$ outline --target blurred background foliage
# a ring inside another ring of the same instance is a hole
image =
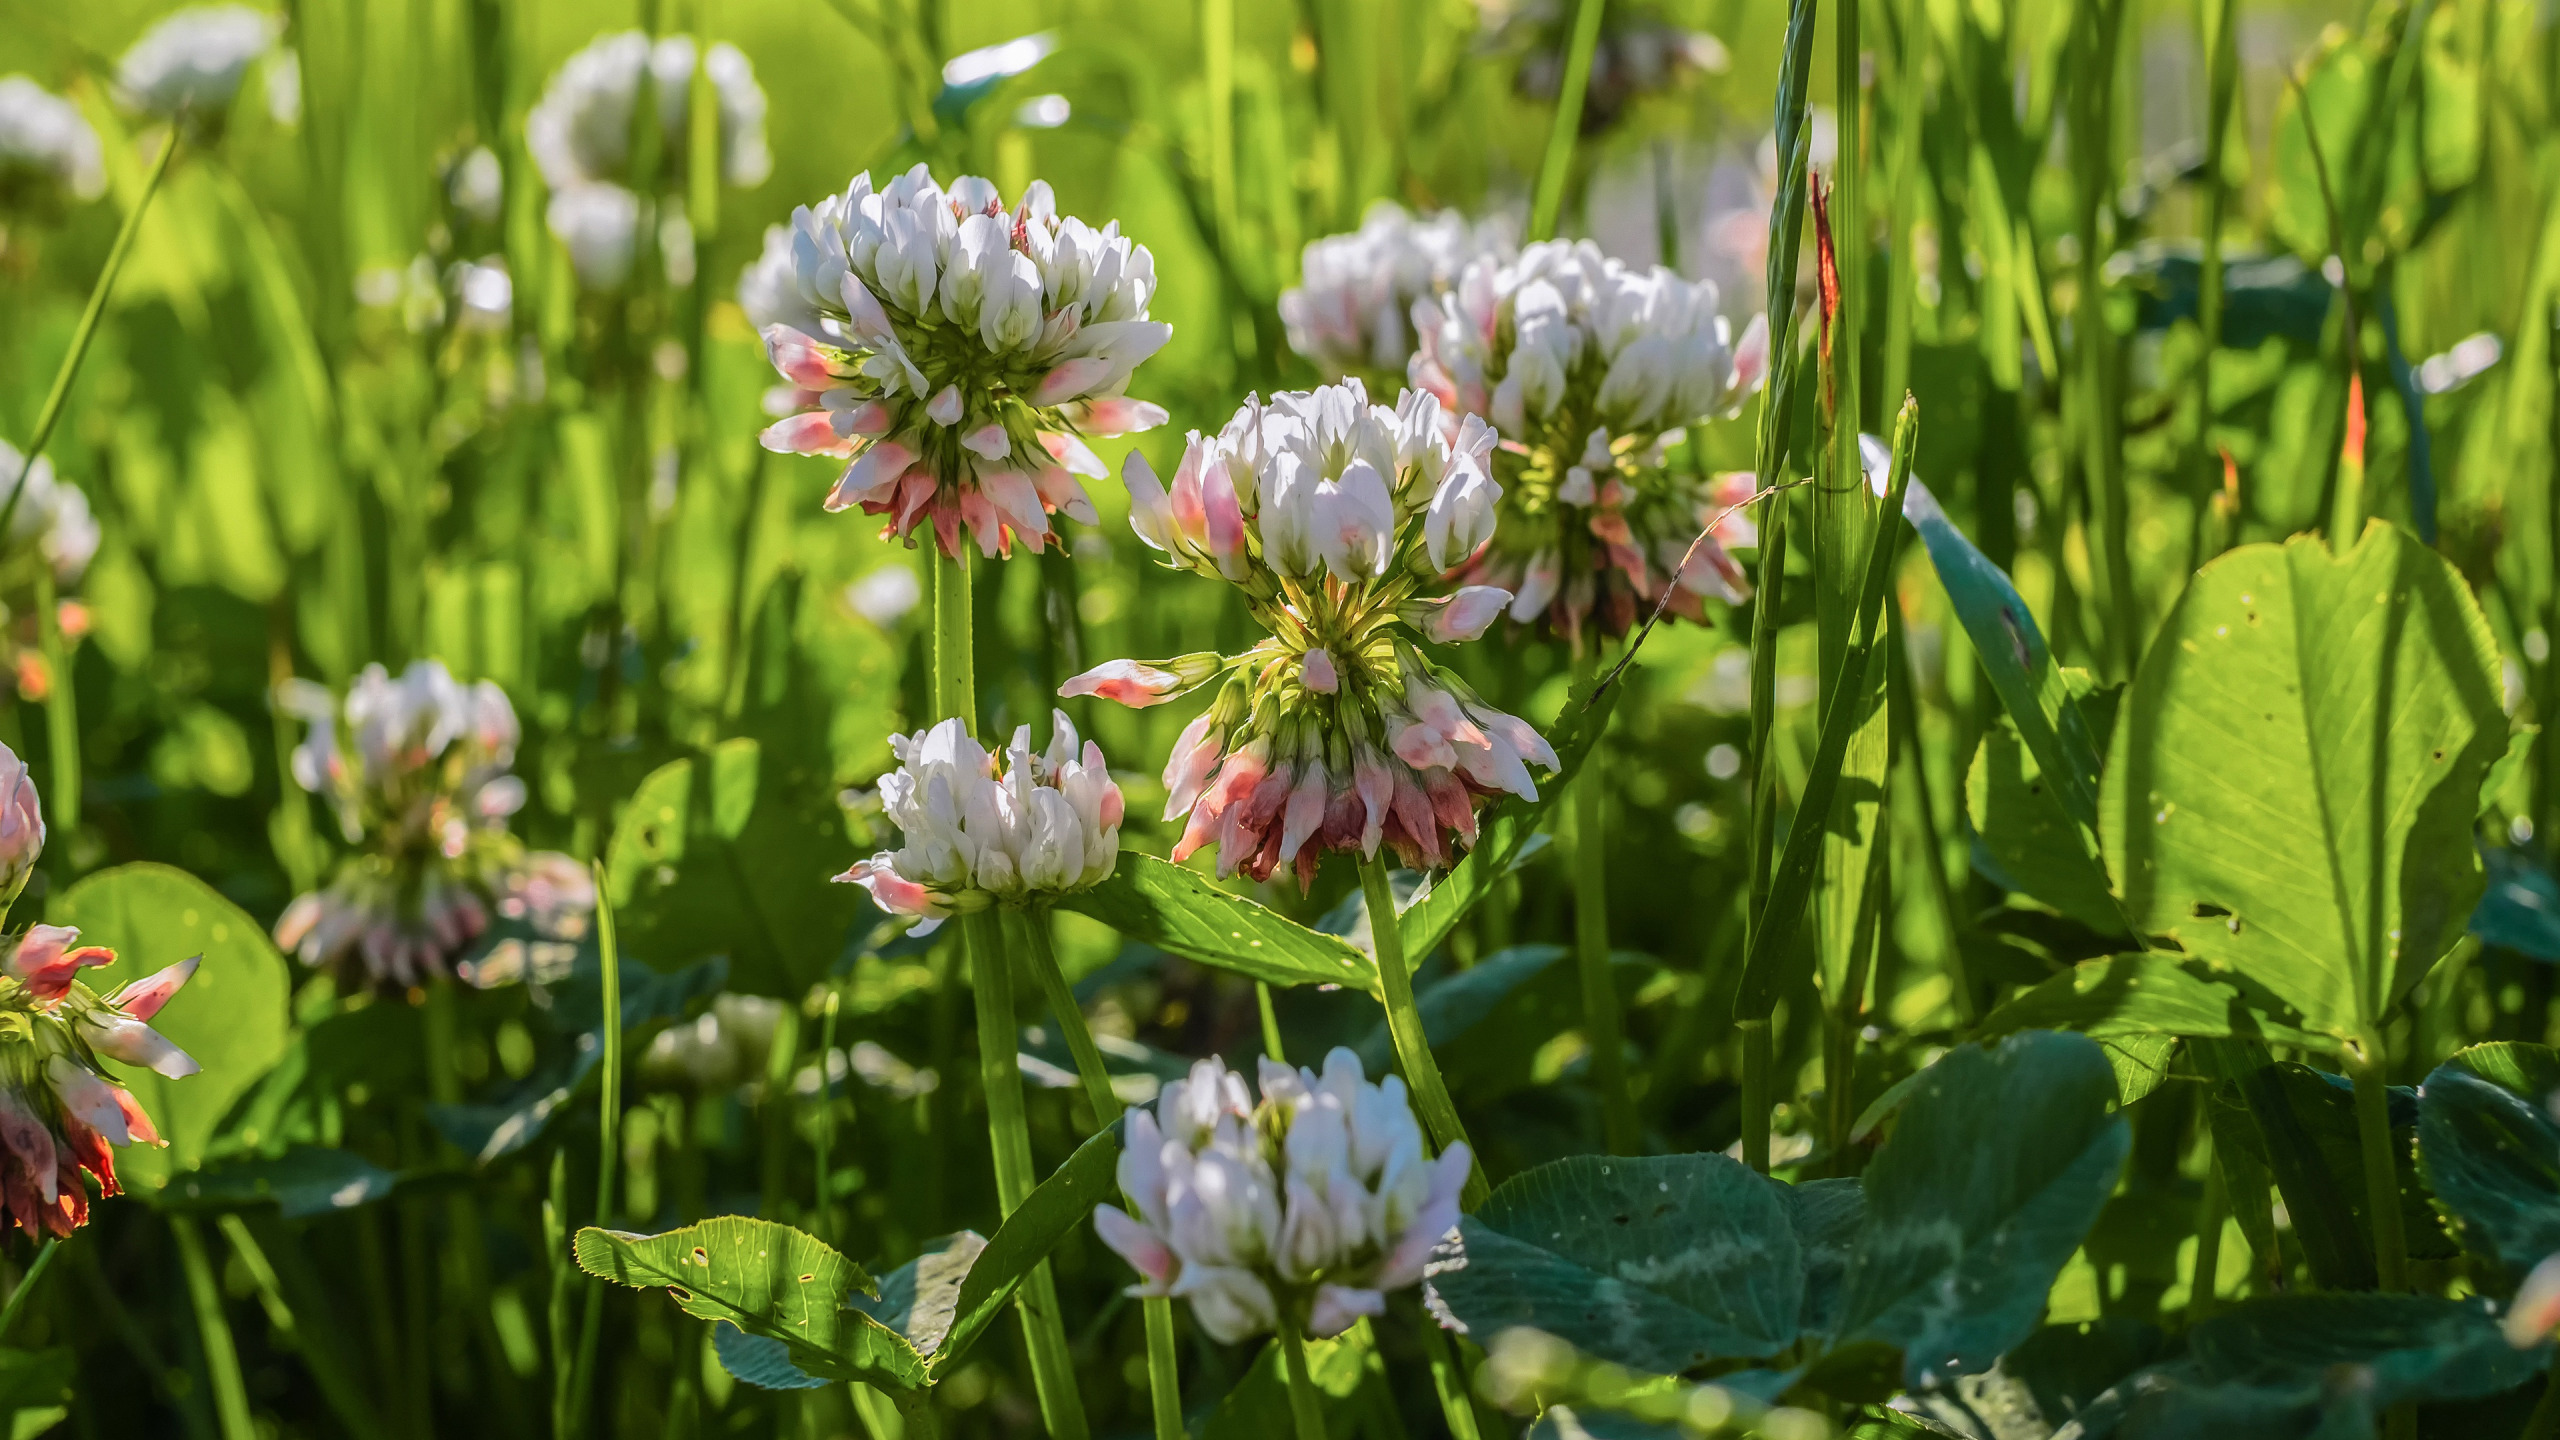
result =
[[[865,167],[1048,180],[1063,212],[1112,221],[1152,248],[1173,340],[1132,386],[1175,418],[1137,443],[1169,474],[1185,427],[1217,427],[1246,392],[1311,384],[1274,311],[1307,240],[1353,228],[1373,202],[1526,217],[1569,13],[1539,0],[1490,16],[1464,0],[1021,0],[292,1],[280,50],[158,193],[50,455],[102,522],[69,675],[80,748],[62,755],[27,694],[0,705],[0,733],[56,796],[67,757],[86,781],[46,860],[47,913],[76,912],[78,877],[125,861],[164,861],[218,890],[246,943],[332,866],[337,841],[283,767],[298,732],[269,702],[275,683],[430,657],[505,687],[525,721],[526,839],[606,862],[641,978],[625,989],[636,1075],[619,1224],[647,1230],[734,1209],[794,1220],[869,1263],[996,1217],[948,954],[899,937],[830,874],[889,837],[865,788],[889,762],[885,736],[923,721],[921,558],[818,506],[829,469],[757,449],[769,368],[732,292],[772,225]],[[2487,819],[2520,846],[2554,823],[2553,299],[2560,296],[2560,37],[2536,0],[2240,6],[2230,28],[2227,144],[2210,154],[2212,12],[2168,0],[1865,0],[1860,89],[1815,66],[1816,167],[1829,167],[1841,107],[1865,116],[1868,429],[1908,385],[1924,415],[1917,470],[2024,593],[2065,661],[2117,681],[2200,559],[2327,520],[2347,421],[2346,347],[2365,367],[2365,507],[2433,538],[2477,587],[2506,659],[2510,709],[2546,729]],[[262,1432],[544,1434],[555,1347],[545,1207],[592,1190],[585,1040],[603,1012],[586,971],[555,987],[348,998],[299,970],[255,1016],[266,1060],[203,1118],[185,1163],[317,1145],[362,1161],[316,1172],[357,1202],[223,1208],[218,1183],[106,1210],[38,1324],[75,1353],[80,1434],[228,1433],[231,1411],[169,1258],[220,1208],[220,1294]],[[1747,613],[1655,633],[1618,714],[1608,802],[1612,926],[1649,1145],[1722,1150],[1739,1132],[1727,1001],[1739,962],[1750,806]],[[1610,3],[1562,229],[1718,282],[1736,327],[1762,309],[1781,5]],[[1956,1024],[1959,974],[1985,999],[2105,948],[2085,926],[2005,893],[1967,820],[1967,769],[1998,711],[1917,554],[1898,577],[1920,760],[1891,809],[1894,899],[1857,1076],[1824,1078],[1810,991],[1781,1020],[1782,1096],[1846,1083],[1860,1103],[1935,1054]],[[663,165],[633,281],[582,293],[524,147],[523,116],[560,60],[601,32],[635,26],[735,43],[769,98],[770,178],[742,191]],[[166,6],[0,0],[0,63],[72,97],[106,142],[108,196],[0,234],[0,438],[24,440],[151,150],[110,94],[113,60]],[[1425,970],[1426,982],[1503,956],[1494,1002],[1443,1047],[1443,1063],[1496,1179],[1598,1133],[1569,965],[1565,869],[1550,847]],[[1103,523],[1049,556],[977,568],[984,728],[1044,727],[1056,683],[1104,657],[1239,648],[1241,612],[1141,562],[1116,485],[1101,485]],[[598,1382],[600,1434],[850,1433],[843,1397],[739,1390],[672,1308],[615,1297]],[[1136,1096],[1190,1055],[1259,1047],[1252,988],[1061,916],[1061,957]],[[1144,1423],[1137,1325],[1117,1262],[1080,1234],[1058,1256],[1088,1404],[1106,1433]],[[2545,1038],[2550,970],[2496,946],[2428,982],[2412,1064],[2465,1036]],[[1175,715],[1079,710],[1128,789],[1131,845],[1162,853],[1157,765],[1188,706]],[[2177,1307],[2179,1266],[2136,1227],[2091,1241],[2087,1315]],[[1813,751],[1811,602],[1799,591],[1779,619],[1778,794],[1792,795]],[[1010,1327],[946,1391],[969,1434],[1031,1428],[1026,1375]],[[1360,996],[1291,991],[1278,998],[1291,1053],[1384,1040]],[[1488,644],[1482,678],[1543,722],[1563,701],[1560,654]],[[1044,1170],[1089,1124],[1061,1067],[1032,1110]],[[1754,418],[1699,429],[1675,464],[1747,469]],[[455,169],[481,144],[500,159],[504,202],[486,219],[455,203]],[[2358,243],[2336,259],[2302,120],[2309,107]],[[1190,1397],[1214,1406],[1251,1357],[1185,1341]],[[2230,268],[2208,346],[2197,235],[2217,207]],[[1340,928],[1349,873],[1261,899]],[[465,293],[476,266],[503,274],[504,306]],[[1929,846],[1954,885],[1943,900],[1921,883]],[[2333,279],[2356,288],[2358,333],[2346,336]],[[1024,1052],[1067,1064],[1035,1021]],[[2075,336],[2112,336],[2087,372]]]

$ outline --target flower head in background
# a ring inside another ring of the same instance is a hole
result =
[[[1017,729],[1007,750],[993,755],[978,744],[955,717],[917,734],[890,737],[898,768],[879,781],[883,811],[902,830],[903,846],[857,862],[835,879],[863,886],[886,912],[918,918],[917,934],[931,931],[947,916],[1090,886],[1109,876],[1116,866],[1124,801],[1097,744],[1083,740],[1063,712],[1056,712],[1049,749],[1035,753],[1027,724]]]
[[[367,666],[341,704],[316,684],[289,681],[276,702],[310,724],[308,735],[292,754],[293,777],[303,788],[328,800],[346,842],[357,847],[327,887],[296,897],[276,925],[277,942],[314,966],[333,966],[387,988],[407,988],[449,972],[490,927],[493,913],[528,929],[538,944],[565,945],[583,935],[596,901],[588,871],[567,856],[528,852],[507,826],[526,798],[524,782],[510,771],[519,725],[504,692],[488,681],[465,687],[437,661],[421,660],[395,680],[379,665]],[[509,962],[474,980],[514,978],[527,967]]]
[[[1689,282],[1661,266],[1641,272],[1608,258],[1587,241],[1531,245],[1508,265],[1482,259],[1470,265],[1451,294],[1414,305],[1420,348],[1411,363],[1412,380],[1457,412],[1485,418],[1500,432],[1505,501],[1497,543],[1464,571],[1461,578],[1513,591],[1510,617],[1580,642],[1589,626],[1620,636],[1670,588],[1671,607],[1690,619],[1703,618],[1702,597],[1736,601],[1748,594],[1748,579],[1715,538],[1691,547],[1720,511],[1704,477],[1666,471],[1661,451],[1691,423],[1732,414],[1766,370],[1766,326],[1759,318],[1734,345],[1711,282]]]
[[[0,509],[23,487],[5,534],[0,534],[0,659],[21,699],[40,702],[51,691],[52,672],[44,656],[39,622],[43,580],[48,577],[59,591],[78,584],[100,545],[101,531],[80,488],[58,479],[49,460],[41,457],[30,467],[16,448],[0,441]],[[60,596],[53,601],[55,621],[66,641],[76,642],[87,630],[87,611],[79,601]]]
[[[847,461],[825,505],[889,517],[885,532],[907,538],[929,523],[944,554],[958,556],[966,534],[990,558],[1019,542],[1037,552],[1055,537],[1049,517],[1059,511],[1093,524],[1096,516],[1078,478],[1106,473],[1084,441],[1162,424],[1164,411],[1123,394],[1134,369],[1167,343],[1172,327],[1146,317],[1156,281],[1151,253],[1120,236],[1116,222],[1099,229],[1056,213],[1049,186],[1036,180],[1009,211],[989,180],[963,175],[946,191],[921,164],[876,191],[867,172],[840,194],[794,211],[792,249],[800,298],[822,317],[815,332],[778,321],[763,332],[775,367],[807,405],[763,432],[768,450],[839,457]]]
[[[1133,1294],[1187,1298],[1203,1330],[1229,1344],[1286,1324],[1318,1338],[1339,1334],[1362,1318],[1383,1315],[1386,1293],[1418,1284],[1433,1248],[1455,1227],[1471,1157],[1463,1142],[1431,1156],[1398,1077],[1371,1084],[1350,1049],[1330,1051],[1320,1074],[1263,1059],[1259,1105],[1249,1097],[1243,1079],[1214,1058],[1196,1061],[1188,1078],[1166,1085],[1153,1110],[1132,1110],[1117,1183],[1135,1214],[1104,1204],[1094,1210],[1097,1232],[1142,1277]]]
[[[709,1096],[724,1095],[765,1080],[784,1002],[760,996],[722,992],[701,1015],[661,1031],[637,1059],[639,1077],[651,1085]]]
[[[198,968],[199,959],[186,959],[103,997],[77,977],[81,970],[115,963],[113,950],[77,944],[77,929],[37,923],[2,942],[7,958],[0,961],[0,1207],[30,1238],[65,1237],[88,1220],[89,1196],[80,1172],[93,1176],[105,1196],[119,1193],[112,1146],[164,1143],[135,1097],[111,1078],[100,1057],[179,1079],[199,1073],[200,1065],[148,1024]],[[6,895],[15,897],[44,842],[37,797],[19,757],[0,745],[0,870],[7,872]]]
[[[1302,255],[1300,284],[1283,293],[1277,305],[1292,349],[1334,379],[1353,375],[1382,388],[1401,382],[1415,344],[1409,318],[1414,301],[1446,292],[1469,262],[1481,257],[1509,259],[1515,249],[1507,222],[1470,222],[1453,210],[1418,218],[1389,201],[1372,204],[1357,232],[1310,241]]]
[[[1593,136],[1614,126],[1639,98],[1672,90],[1692,73],[1720,74],[1730,67],[1730,53],[1714,35],[1671,24],[1653,5],[1622,3],[1606,7],[1594,46],[1579,128],[1582,135]],[[1478,0],[1479,17],[1488,48],[1519,55],[1513,88],[1523,97],[1545,107],[1558,98],[1577,7],[1561,0]]]
[[[526,117],[526,143],[552,195],[546,216],[549,229],[568,249],[581,287],[595,292],[616,289],[626,282],[651,207],[641,194],[657,177],[632,173],[633,120],[645,86],[660,122],[660,170],[679,175],[688,157],[689,118],[697,51],[690,36],[672,35],[654,41],[638,30],[603,35],[564,61]],[[724,41],[701,53],[701,68],[718,106],[718,143],[722,183],[743,188],[760,184],[772,171],[764,127],[767,103],[747,58]],[[688,283],[692,232],[671,214],[665,246],[672,283]]]
[[[56,213],[70,202],[96,199],[104,190],[103,152],[98,135],[72,102],[52,93],[24,74],[0,77],[0,213]]]
[[[1446,866],[1476,836],[1475,810],[1503,793],[1536,799],[1530,766],[1557,769],[1555,752],[1523,720],[1494,708],[1415,644],[1475,640],[1513,599],[1499,588],[1472,585],[1442,595],[1438,580],[1488,543],[1503,491],[1489,470],[1494,432],[1477,416],[1452,425],[1432,394],[1408,390],[1393,410],[1372,403],[1358,380],[1247,402],[1217,436],[1193,433],[1169,491],[1135,451],[1124,470],[1136,533],[1177,567],[1234,583],[1271,637],[1234,657],[1203,653],[1160,662],[1112,661],[1072,680],[1060,692],[1152,706],[1225,676],[1213,704],[1183,732],[1166,771],[1167,819],[1190,816],[1174,859],[1216,845],[1220,874],[1264,879],[1288,862],[1304,886],[1327,850],[1374,856],[1383,842],[1414,868]]]
[[[244,5],[219,4],[181,9],[158,22],[127,50],[118,64],[116,90],[130,107],[158,118],[175,118],[182,113],[198,124],[214,124],[227,111],[249,67],[272,51],[282,30],[276,16]]]

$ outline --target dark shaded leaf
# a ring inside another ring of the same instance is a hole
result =
[[[1840,1339],[1875,1339],[1903,1349],[1905,1383],[1913,1388],[1984,1369],[2031,1333],[2051,1284],[2093,1223],[2114,1185],[2130,1145],[2129,1126],[2111,1112],[2117,1083],[2101,1049],[2086,1037],[2034,1030],[2009,1037],[1988,1050],[1971,1044],[1951,1051],[1921,1075],[1892,1134],[1863,1173],[1867,1213],[1847,1274]]]
[[[1135,851],[1124,850],[1115,873],[1098,885],[1062,896],[1060,905],[1104,922],[1129,938],[1193,960],[1277,985],[1336,984],[1376,994],[1376,964],[1370,956],[1337,937],[1320,934],[1244,897],[1227,892],[1196,872]]]
[[[2560,1091],[2560,1056],[2544,1046],[2504,1042],[2465,1049],[2431,1073],[2419,1092],[2418,1151],[2425,1178],[2473,1248],[2495,1256],[2517,1277],[2560,1248],[2560,1126],[2550,1110],[2552,1096]]]

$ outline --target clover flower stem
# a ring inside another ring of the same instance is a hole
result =
[[[932,700],[935,720],[957,716],[974,736],[977,720],[973,667],[973,620],[969,562],[965,550],[959,557],[942,556],[935,546],[931,561],[934,643]]]
[[[76,835],[80,824],[81,760],[77,710],[66,646],[59,627],[55,578],[49,564],[36,565],[36,604],[40,649],[49,682],[44,700],[51,765],[50,787],[55,823],[67,836]]]
[[[1032,1164],[1019,1065],[1016,1013],[1002,917],[992,908],[961,915],[959,923],[975,992],[980,1059],[1000,1208],[1007,1218],[1027,1199],[1033,1187]],[[1019,1307],[1045,1432],[1055,1440],[1085,1440],[1087,1431],[1051,1271],[1044,1260],[1024,1282]],[[938,626],[949,612],[937,611]]]
[[[2207,1317],[2215,1306],[2221,1241],[2229,1209],[2227,1184],[2207,1125],[2205,1133],[2206,1164],[2203,1193],[2199,1204],[2196,1231],[2196,1253],[2191,1274],[2187,1315],[2190,1325]]]
[[[1766,1175],[1771,1167],[1771,1020],[1765,1016],[1740,1019],[1737,1023],[1742,1042],[1741,1091],[1743,1160],[1754,1170]]]
[[[1384,855],[1362,859],[1359,867],[1381,983],[1381,992],[1397,1062],[1411,1092],[1417,1114],[1438,1149],[1468,1139],[1430,1049],[1417,1006]],[[1472,1162],[1462,1198],[1462,1208],[1471,1212],[1481,1205],[1489,1192],[1480,1158]]]
[[[1431,1374],[1434,1390],[1453,1440],[1480,1440],[1481,1434],[1471,1400],[1465,1372],[1446,1333],[1427,1310],[1422,1313],[1418,1329]]]
[[[254,1440],[257,1432],[250,1410],[234,1337],[224,1311],[222,1296],[198,1222],[193,1216],[174,1214],[169,1219],[198,1329],[221,1436],[226,1440]]]
[[[14,1322],[32,1297],[37,1283],[51,1264],[61,1246],[59,1239],[48,1238],[42,1244],[4,1304],[0,1304],[0,1340],[5,1340]]]
[[[2546,1381],[2546,1387],[2520,1434],[2520,1440],[2553,1440],[2560,1435],[2560,1351],[2556,1353]]]
[[[1275,1006],[1268,983],[1258,979],[1254,982],[1263,1043],[1265,1052],[1272,1060],[1287,1063]]]
[[[1312,1381],[1301,1333],[1302,1316],[1284,1317],[1278,1331],[1296,1440],[1326,1440],[1327,1433],[1319,1398]]]
[[[2400,1204],[2398,1170],[2393,1151],[2381,1047],[2374,1043],[2363,1061],[2352,1066],[2355,1110],[2374,1240],[2378,1289],[2387,1294],[2408,1289],[2406,1238]]]
[[[1073,1056],[1099,1128],[1116,1123],[1123,1110],[1091,1030],[1055,956],[1045,909],[1006,913],[1006,927],[1019,932],[1022,953],[1029,958],[1050,1009]],[[1180,1440],[1185,1433],[1181,1412],[1178,1363],[1170,1297],[1151,1297],[1142,1302],[1155,1440]]]
[[[1641,1147],[1640,1129],[1626,1071],[1618,997],[1612,974],[1607,905],[1607,880],[1602,812],[1604,737],[1597,737],[1572,788],[1572,852],[1576,949],[1586,1038],[1592,1057],[1592,1073],[1601,1097],[1606,1145],[1611,1154],[1632,1155]],[[1582,647],[1574,662],[1576,689],[1587,691],[1597,674],[1599,646],[1595,643]]]

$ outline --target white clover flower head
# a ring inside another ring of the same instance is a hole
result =
[[[1505,480],[1501,538],[1464,570],[1462,578],[1512,591],[1515,622],[1544,625],[1578,645],[1588,627],[1619,636],[1664,597],[1685,618],[1704,619],[1703,598],[1737,602],[1749,594],[1748,580],[1715,535],[1692,547],[1716,517],[1702,476],[1667,471],[1661,453],[1693,424],[1731,416],[1766,377],[1767,328],[1757,317],[1734,342],[1712,281],[1691,282],[1660,266],[1641,271],[1605,256],[1590,242],[1553,241],[1527,247],[1514,262],[1473,261],[1446,295],[1415,302],[1418,349],[1409,364],[1411,380],[1456,412],[1483,419],[1499,433],[1494,464]]]
[[[483,225],[495,224],[501,217],[504,200],[504,171],[498,156],[490,147],[481,144],[465,152],[453,161],[446,174],[447,197],[457,212],[474,222]]]
[[[130,107],[162,119],[184,115],[210,124],[229,107],[249,67],[273,49],[282,29],[277,17],[241,4],[192,6],[172,13],[152,27],[126,51],[119,63],[115,88]]]
[[[546,209],[546,226],[568,251],[579,286],[592,292],[617,290],[629,279],[638,244],[642,205],[639,195],[620,185],[601,181],[578,182],[554,192]]]
[[[1372,204],[1357,231],[1311,241],[1302,252],[1300,283],[1283,293],[1277,305],[1292,349],[1335,379],[1355,374],[1376,383],[1391,383],[1402,376],[1415,344],[1409,318],[1414,301],[1446,291],[1469,262],[1484,256],[1509,260],[1514,248],[1506,222],[1470,222],[1453,210],[1417,218],[1390,201]]]
[[[491,681],[463,685],[438,661],[421,659],[395,679],[378,663],[364,669],[341,702],[320,685],[298,679],[280,686],[274,703],[310,727],[289,764],[297,784],[329,801],[346,842],[358,848],[326,887],[296,897],[277,922],[276,940],[310,964],[338,966],[386,987],[404,988],[450,972],[497,916],[523,923],[537,941],[575,940],[595,906],[592,883],[578,862],[547,852],[527,852],[508,825],[527,798],[526,784],[510,769],[521,729],[505,693]]]
[[[0,210],[56,205],[65,200],[91,201],[104,192],[103,150],[96,132],[72,102],[49,91],[28,76],[15,74],[0,78]]]
[[[902,831],[903,846],[857,862],[835,880],[862,885],[885,911],[918,919],[917,934],[931,931],[945,917],[997,904],[1014,905],[1099,883],[1116,868],[1124,803],[1097,743],[1082,740],[1064,712],[1053,712],[1053,737],[1046,752],[1032,750],[1029,726],[1019,727],[1006,750],[992,755],[974,740],[957,717],[890,742],[899,767],[879,781],[884,813]]]
[[[1174,858],[1216,845],[1221,874],[1265,879],[1287,862],[1303,887],[1330,850],[1374,856],[1383,842],[1413,867],[1446,865],[1476,837],[1476,810],[1502,793],[1537,798],[1530,766],[1557,769],[1555,752],[1527,724],[1498,710],[1424,655],[1414,642],[1460,643],[1480,636],[1513,595],[1491,586],[1434,594],[1443,574],[1488,544],[1503,490],[1489,471],[1495,436],[1477,416],[1453,424],[1432,394],[1407,390],[1393,409],[1371,403],[1360,380],[1248,401],[1215,437],[1193,432],[1170,488],[1134,450],[1124,471],[1135,532],[1173,566],[1234,583],[1271,638],[1233,657],[1201,653],[1158,662],[1114,660],[1070,680],[1060,692],[1142,706],[1166,702],[1225,675],[1212,707],[1185,731],[1166,770],[1167,818],[1191,817]]]
[[[1350,1049],[1330,1051],[1321,1073],[1263,1060],[1260,1103],[1254,1104],[1241,1077],[1213,1058],[1196,1061],[1188,1078],[1166,1086],[1154,1108],[1131,1111],[1117,1178],[1131,1210],[1103,1204],[1094,1211],[1099,1236],[1139,1272],[1135,1295],[1186,1297],[1205,1331],[1230,1344],[1286,1323],[1318,1338],[1339,1334],[1363,1317],[1383,1314],[1386,1293],[1420,1283],[1428,1255],[1458,1223],[1460,1193],[1473,1161],[1463,1142],[1432,1157],[1399,1078],[1370,1084]]]
[[[630,185],[632,119],[645,79],[661,124],[663,152],[670,167],[683,163],[696,51],[690,36],[670,35],[652,43],[644,32],[633,30],[602,35],[564,61],[526,117],[526,142],[548,186],[557,192],[597,181]],[[721,180],[732,187],[752,187],[768,177],[772,164],[763,129],[767,103],[745,55],[723,41],[704,51],[702,66],[718,103]]]
[[[52,570],[57,583],[68,586],[80,578],[99,547],[101,535],[85,496],[77,486],[58,480],[49,459],[39,457],[31,468],[13,446],[0,441],[0,507],[6,507],[13,493],[23,484],[25,493],[18,498],[7,536],[0,538],[0,552],[10,564],[31,554]]]
[[[929,523],[943,552],[957,556],[965,534],[991,559],[1019,542],[1036,552],[1056,538],[1049,517],[1061,511],[1090,525],[1097,519],[1079,479],[1107,473],[1085,442],[1160,425],[1163,409],[1124,395],[1135,368],[1165,345],[1171,326],[1146,317],[1156,284],[1152,255],[1117,232],[1058,215],[1046,182],[1034,181],[1009,211],[990,181],[962,175],[946,190],[922,164],[876,190],[865,172],[843,191],[794,212],[790,246],[801,301],[817,313],[815,328],[778,321],[764,330],[772,362],[804,404],[761,437],[767,449],[847,460],[825,505],[889,517],[883,533],[907,538]]]

